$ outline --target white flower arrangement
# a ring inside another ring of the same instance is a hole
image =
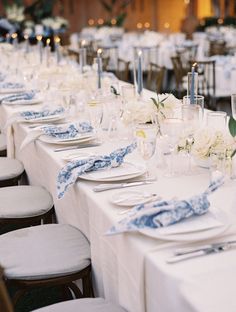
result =
[[[58,30],[64,27],[68,27],[68,21],[62,17],[58,16],[56,17],[52,17],[46,18],[42,20],[42,24],[46,27],[50,28],[54,30]]]
[[[202,128],[197,130],[193,135],[192,146],[190,147],[188,143],[188,139],[189,133],[185,132],[180,138],[177,149],[179,151],[188,151],[188,153],[190,148],[193,156],[198,159],[203,160],[208,159],[211,154],[214,150],[224,150],[227,157],[231,157],[232,154],[236,146],[236,143],[232,136],[228,132],[219,130],[212,129],[205,127],[207,128]]]
[[[123,121],[127,124],[131,123],[129,122],[142,123],[153,122],[153,119],[159,119],[154,121],[159,122],[165,118],[173,116],[174,109],[180,105],[181,101],[177,99],[174,95],[170,94],[159,94],[156,98],[152,98],[146,101],[142,101],[134,100],[128,102],[124,111],[123,117]]]
[[[6,16],[9,21],[14,22],[20,23],[24,21],[25,17],[24,12],[24,8],[23,6],[19,6],[15,4],[6,7]]]

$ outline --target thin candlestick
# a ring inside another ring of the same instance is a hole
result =
[[[39,57],[40,63],[41,65],[43,61],[43,48],[42,37],[41,35],[37,35],[36,38],[38,43],[37,44],[39,53]]]
[[[195,66],[198,64],[194,63],[192,67],[192,72],[191,70],[192,75],[190,91],[190,104],[194,104],[195,83]]]
[[[102,66],[102,60],[101,56],[102,52],[102,49],[98,49],[97,54],[97,66],[98,82],[98,89],[101,89],[101,82]]]
[[[143,88],[143,80],[142,65],[142,53],[141,49],[138,53],[138,94],[141,95]]]

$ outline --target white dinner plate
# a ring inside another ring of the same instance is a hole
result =
[[[56,114],[58,115],[53,115],[42,117],[30,119],[23,119],[23,122],[28,123],[43,123],[47,122],[51,121],[49,122],[60,120],[66,117],[65,114]]]
[[[145,166],[141,164],[137,164],[128,162],[124,162],[121,166],[114,168],[110,168],[102,170],[95,171],[81,175],[79,178],[86,180],[102,182],[106,182],[119,181],[125,180],[137,177],[144,174],[146,171],[146,166]]]
[[[227,230],[230,226],[230,222],[227,216],[224,212],[217,209],[213,209],[204,215],[190,218],[173,225],[165,227],[158,229],[140,229],[139,232],[145,235],[158,239],[162,240],[175,241],[183,241],[187,242],[198,241],[207,239],[219,236]],[[212,218],[213,216],[216,219],[215,226],[213,220],[210,226],[208,222],[208,218]],[[170,229],[169,234],[168,229]],[[184,227],[181,226],[184,224]]]
[[[41,141],[46,143],[64,145],[68,145],[80,143],[89,141],[95,138],[94,133],[88,133],[86,134],[80,134],[77,136],[73,138],[64,139],[60,139],[46,135],[41,135],[40,138]]]
[[[9,105],[32,105],[39,104],[43,102],[43,99],[38,97],[39,98],[35,98],[30,100],[21,100],[10,102],[11,101],[7,102],[9,101],[3,101],[2,104]]]
[[[154,200],[158,200],[159,196],[150,192],[139,191],[131,190],[124,190],[112,195],[112,197],[110,199],[111,203],[121,207],[132,207],[132,206],[144,204]]]

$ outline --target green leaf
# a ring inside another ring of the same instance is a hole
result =
[[[229,131],[232,137],[235,137],[236,135],[236,121],[231,115],[228,126],[229,127]]]
[[[232,159],[234,157],[236,153],[236,149],[232,152],[231,157]]]

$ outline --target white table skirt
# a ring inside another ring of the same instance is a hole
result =
[[[24,124],[14,124],[14,138],[16,149],[16,157],[23,161],[27,175],[31,184],[44,186],[53,194],[58,223],[67,223],[77,226],[88,238],[91,244],[92,264],[96,293],[121,305],[130,312],[159,311],[164,312],[175,311],[193,311],[201,300],[201,295],[195,291],[193,297],[188,296],[185,285],[193,280],[198,281],[198,276],[203,277],[208,273],[208,267],[211,268],[211,273],[217,276],[219,268],[235,273],[236,254],[235,249],[218,255],[211,255],[173,265],[166,264],[165,259],[170,253],[169,245],[174,246],[178,244],[156,240],[140,234],[124,234],[111,237],[103,235],[121,216],[117,213],[121,210],[109,202],[109,198],[117,192],[114,190],[101,193],[93,193],[92,188],[97,182],[79,181],[75,186],[70,188],[63,199],[57,201],[56,194],[56,180],[58,172],[64,163],[61,157],[62,153],[56,153],[52,150],[56,147],[38,141],[32,143],[20,152],[19,147],[22,141],[30,129]],[[159,180],[151,185],[142,186],[137,190],[146,190],[157,193],[166,199],[176,196],[185,198],[202,191],[207,187],[209,179],[207,170],[202,170],[202,174],[193,177],[189,176],[179,178],[167,179],[162,176],[163,172],[158,170]],[[231,210],[236,182],[231,185],[223,187],[210,197],[212,205],[224,206],[225,212]],[[2,126],[16,108],[1,105],[0,122]],[[113,148],[109,144],[99,147],[104,153],[104,150]],[[221,285],[222,291],[226,291],[227,280]],[[225,312],[234,311],[227,309],[227,302],[225,302]],[[231,229],[236,235],[236,230]],[[192,284],[195,290],[196,285]],[[234,301],[234,296],[230,299]]]

